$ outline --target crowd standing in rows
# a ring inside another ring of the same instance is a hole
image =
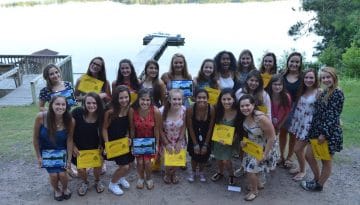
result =
[[[71,197],[65,168],[76,167],[81,181],[77,190],[78,195],[84,196],[89,188],[88,173],[89,169],[77,166],[81,151],[99,149],[103,159],[115,162],[119,166],[112,175],[108,188],[114,195],[121,195],[131,186],[126,177],[131,165],[135,160],[138,176],[136,187],[140,189],[146,188],[150,190],[155,186],[152,177],[152,164],[162,162],[165,155],[178,154],[186,149],[191,159],[191,166],[187,180],[193,183],[198,177],[201,183],[207,181],[206,165],[211,155],[216,159],[217,171],[211,175],[210,179],[215,182],[226,176],[229,185],[234,185],[235,173],[246,172],[248,181],[248,193],[244,199],[250,201],[255,199],[266,183],[260,179],[263,173],[274,170],[276,165],[286,168],[294,175],[292,179],[299,182],[305,190],[320,191],[331,174],[332,160],[334,153],[342,150],[342,130],[339,123],[344,101],[344,94],[338,87],[338,77],[334,68],[324,66],[318,73],[313,69],[303,70],[302,54],[296,52],[290,53],[284,69],[278,73],[275,53],[267,53],[263,56],[259,71],[255,68],[253,55],[250,50],[245,50],[240,53],[238,62],[230,51],[221,51],[212,59],[204,59],[197,76],[192,79],[184,55],[177,53],[171,59],[169,72],[164,73],[159,79],[159,64],[154,60],[150,60],[146,63],[143,76],[139,80],[132,63],[128,58],[120,61],[116,80],[110,84],[106,77],[105,62],[101,57],[96,57],[91,60],[85,76],[101,81],[100,87],[93,90],[84,90],[81,86],[83,77],[78,79],[74,90],[70,82],[62,81],[60,68],[52,64],[46,66],[43,70],[43,76],[48,85],[40,91],[39,104],[40,111],[35,120],[33,139],[36,156],[40,167],[46,167],[54,193],[54,199],[60,201]],[[60,167],[44,166],[43,152],[50,150],[65,150],[66,157],[65,164]],[[314,156],[315,149],[309,143],[311,139],[317,139],[317,144],[327,146],[331,157],[322,160],[321,171]],[[129,151],[117,157],[108,157],[106,144],[121,139]],[[177,173],[180,167],[163,164],[164,172],[163,181],[167,184],[177,184],[180,179]],[[153,138],[154,153],[134,153],[134,145],[140,140],[152,140],[148,138]],[[101,193],[106,188],[101,180],[101,173],[106,171],[103,162],[93,168],[96,192]],[[223,140],[215,140],[214,134],[217,127],[227,127],[233,130],[230,143]],[[182,90],[174,87],[174,81],[191,81],[192,96]],[[264,155],[257,157],[245,150],[252,143],[258,145]],[[313,180],[304,182],[306,160],[314,175]],[[239,156],[241,167],[234,173],[232,156]],[[298,163],[292,162],[292,156],[295,151]],[[287,156],[285,156],[285,148],[288,144]],[[324,88],[319,87],[320,81]],[[289,143],[287,136],[289,132]]]

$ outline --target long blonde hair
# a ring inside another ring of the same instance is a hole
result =
[[[319,71],[322,72],[326,72],[326,73],[330,74],[333,79],[334,83],[333,81],[333,86],[327,89],[327,91],[326,95],[325,95],[323,100],[327,101],[330,96],[331,96],[334,91],[334,90],[338,88],[338,77],[336,73],[336,69],[332,67],[324,67]],[[321,75],[321,74],[320,72],[320,77]]]

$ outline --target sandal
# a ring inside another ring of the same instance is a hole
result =
[[[143,189],[144,187],[144,179],[139,178],[137,182],[136,188],[139,189]]]
[[[257,199],[258,193],[259,192],[252,192],[248,193],[245,197],[244,200],[249,201],[253,201],[256,197]]]
[[[298,174],[300,172],[299,168],[295,167],[294,167],[290,169],[289,172],[291,174]]]
[[[79,187],[77,191],[78,195],[81,196],[82,196],[86,195],[88,188],[88,182],[82,182]]]
[[[150,190],[154,188],[154,183],[152,179],[148,179],[150,180],[146,180],[146,187],[149,191]]]
[[[283,164],[284,168],[289,169],[293,167],[293,161],[292,161],[288,159],[286,161],[285,159],[284,166]]]
[[[164,180],[165,184],[170,184],[171,183],[171,179],[168,174],[165,174],[164,178],[163,176],[163,182]]]
[[[215,182],[220,180],[223,176],[223,174],[222,174],[218,172],[214,174],[211,178],[211,180]]]
[[[293,180],[299,182],[297,181],[302,181],[306,174],[307,173],[300,172],[297,174],[292,178]]]
[[[101,181],[95,181],[95,188],[97,193],[102,193],[105,189],[105,187]]]
[[[67,189],[63,192],[63,198],[66,200],[70,199],[72,194],[69,188],[65,188]]]
[[[173,174],[171,178],[171,182],[174,184],[178,184],[179,182],[179,177],[175,174]]]
[[[229,176],[228,183],[230,186],[231,186],[235,185],[234,178],[234,176]]]
[[[62,193],[58,191],[54,191],[54,200],[58,201],[62,201],[64,198],[63,199],[63,194]]]

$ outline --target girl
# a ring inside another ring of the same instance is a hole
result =
[[[82,107],[75,108],[72,112],[73,117],[76,123],[74,131],[74,137],[73,156],[72,160],[73,164],[77,165],[77,161],[76,158],[80,155],[79,151],[82,150],[101,149],[101,145],[100,130],[102,125],[104,112],[103,103],[99,95],[93,92],[89,92],[84,96],[83,105]],[[78,174],[82,180],[82,182],[78,189],[78,196],[84,196],[87,192],[89,185],[86,169],[82,168],[83,169],[78,169]],[[104,191],[104,186],[100,180],[101,166],[93,169],[95,180],[95,188],[97,193],[100,193]]]
[[[140,83],[138,79],[137,80],[137,75],[134,67],[132,63],[129,59],[122,59],[119,63],[119,67],[116,80],[112,82],[112,87],[113,91],[118,85],[126,85],[129,89],[131,93],[136,93],[140,88]]]
[[[168,101],[164,107],[160,108],[160,112],[162,113],[163,124],[162,143],[163,148],[170,154],[174,152],[177,153],[182,149],[186,149],[186,143],[185,132],[186,126],[185,122],[186,118],[186,108],[182,104],[183,94],[181,90],[177,89],[173,89],[169,91]],[[171,183],[176,184],[179,182],[179,178],[176,174],[176,167],[165,166],[165,174],[163,179],[166,184],[170,184]],[[165,151],[163,149],[163,154]]]
[[[141,87],[143,88],[147,88],[152,90],[152,94],[154,102],[154,105],[159,108],[163,105],[164,105],[166,92],[166,87],[164,83],[159,78],[159,65],[157,61],[153,60],[148,60],[145,65],[145,78],[141,83]]]
[[[191,157],[191,161],[192,169],[188,178],[188,182],[194,182],[195,174],[197,167],[199,168],[199,177],[201,182],[206,182],[205,176],[203,172],[205,164],[208,160],[210,156],[210,151],[211,149],[210,142],[212,131],[215,121],[215,110],[208,102],[209,95],[206,90],[202,89],[197,89],[195,95],[195,104],[191,107],[187,109],[186,118],[186,122],[188,129],[188,133],[189,139],[187,149]]]
[[[343,138],[340,123],[340,116],[343,108],[344,100],[344,94],[338,87],[338,77],[335,68],[330,67],[321,68],[320,77],[321,81],[324,86],[324,92],[315,100],[315,109],[310,129],[307,136],[314,139],[318,139],[318,143],[325,143],[327,140],[329,151],[331,156],[331,160],[322,160],[322,166],[321,173],[317,162],[314,157],[313,151],[311,146],[308,147],[306,154],[306,159],[314,175],[314,179],[310,181],[302,181],[301,185],[305,190],[312,191],[322,191],[324,184],[330,176],[332,167],[332,159],[335,152],[340,152],[342,149]]]
[[[263,157],[259,160],[252,156],[247,154],[243,161],[243,165],[244,169],[247,174],[247,178],[250,184],[250,192],[243,198],[247,201],[251,201],[255,199],[258,195],[258,190],[260,182],[259,177],[259,173],[270,170],[274,170],[276,166],[276,157],[275,151],[273,147],[275,140],[275,132],[270,119],[261,112],[256,110],[256,106],[255,99],[252,95],[246,94],[240,98],[239,102],[239,106],[241,115],[245,118],[243,122],[243,127],[247,134],[249,140],[254,142],[263,147]],[[245,142],[241,142],[241,147],[247,146]]]
[[[232,164],[231,159],[234,151],[238,151],[238,147],[235,142],[236,140],[235,134],[232,145],[225,145],[225,143],[213,141],[213,153],[217,161],[218,167],[218,171],[210,179],[215,182],[219,180],[223,177],[225,168],[228,172],[229,176],[228,182],[230,186],[235,184],[234,180],[234,176]],[[233,90],[230,88],[226,88],[221,91],[216,108],[216,114],[215,123],[219,124],[223,124],[228,126],[235,127],[238,113],[236,107],[236,99]]]
[[[264,55],[262,60],[261,63],[260,70],[262,78],[264,82],[264,88],[266,88],[267,87],[272,75],[276,74],[277,72],[277,66],[276,57],[274,53],[270,52]]]
[[[116,140],[123,138],[129,138],[129,126],[130,128],[129,119],[130,91],[126,86],[120,85],[113,90],[111,105],[111,109],[107,110],[104,116],[104,121],[102,129],[102,135],[105,142]],[[130,185],[125,178],[125,177],[130,167],[130,163],[134,162],[134,156],[129,151],[129,153],[110,159],[114,161],[119,167],[114,172],[108,187],[110,191],[116,195],[123,195],[123,190],[118,186],[120,185],[124,188],[129,189]]]
[[[305,71],[303,80],[300,88],[299,93],[298,101],[295,108],[294,113],[289,130],[289,134],[290,133],[295,136],[296,140],[295,146],[294,150],[299,164],[299,168],[295,167],[289,170],[290,173],[296,173],[292,180],[301,181],[305,176],[305,158],[304,151],[308,141],[307,136],[309,130],[313,115],[314,109],[314,104],[317,96],[319,92],[318,87],[318,82],[315,69],[312,69]]]
[[[219,87],[219,83],[217,78],[215,65],[215,61],[211,59],[205,59],[202,63],[202,64],[197,77],[194,78],[194,85],[195,89],[203,89],[207,87],[212,87],[210,88],[218,89]]]
[[[285,88],[289,93],[291,97],[292,104],[292,108],[284,125],[285,129],[281,129],[279,137],[280,149],[282,151],[284,151],[287,143],[287,131],[290,125],[292,119],[294,108],[294,102],[297,102],[297,94],[301,84],[302,80],[302,55],[297,52],[292,52],[287,59],[286,69],[284,75],[283,74]],[[295,138],[291,133],[289,136],[288,154],[285,161],[281,161],[278,163],[284,166],[282,167],[288,168],[292,168],[293,164],[291,158],[294,152]]]
[[[105,63],[102,57],[96,57],[91,60],[86,74],[99,80],[103,82],[105,82],[104,83],[99,94],[100,98],[106,103],[110,101],[111,94],[110,89],[110,85],[106,77]],[[75,96],[77,100],[81,100],[85,97],[83,96],[87,93],[84,93],[78,90],[78,87],[80,83],[81,78],[79,78],[76,83],[75,88]]]
[[[46,87],[45,87],[40,90],[39,97],[39,107],[40,111],[46,111],[45,104],[50,101],[52,96],[57,95],[62,95],[66,97],[67,99],[68,104],[70,107],[76,104],[76,102],[74,96],[74,91],[71,83],[66,81],[62,81],[61,75],[61,71],[59,67],[53,64],[48,64],[43,70],[43,77],[46,81]]]
[[[54,191],[54,200],[61,201],[64,199],[70,199],[71,195],[71,192],[68,187],[68,178],[64,169],[70,167],[73,142],[73,133],[75,122],[68,110],[68,106],[65,97],[61,96],[55,96],[51,98],[48,111],[39,112],[35,120],[33,138],[33,144],[39,166],[42,167],[42,151],[47,150],[66,150],[67,154],[66,167],[58,168],[46,168],[49,175],[51,185]],[[61,190],[59,187],[59,182],[61,185]]]
[[[130,131],[130,135],[132,139],[137,138],[146,138],[148,137],[155,138],[156,142],[156,148],[158,148],[159,142],[160,133],[161,125],[161,115],[157,107],[153,105],[153,102],[151,97],[151,93],[149,89],[141,89],[138,93],[138,99],[133,103],[132,108],[129,113],[130,123],[131,128]],[[145,179],[146,188],[150,190],[154,188],[154,183],[151,177],[151,159],[158,154],[156,153],[153,155],[137,155],[136,157],[138,177],[137,186],[138,189],[142,189],[144,186],[144,181]]]
[[[261,108],[259,107],[259,109],[263,112],[271,119],[271,101],[269,96],[267,92],[264,90],[263,85],[263,80],[262,80],[260,72],[257,70],[251,70],[247,75],[246,82],[243,88],[238,89],[236,92],[236,99],[239,100],[241,96],[245,94],[249,94],[253,95],[257,106],[261,106]]]
[[[172,57],[170,65],[170,70],[162,75],[160,79],[164,82],[168,89],[171,89],[171,81],[174,80],[192,80],[192,78],[188,71],[187,63],[184,55],[179,53],[177,53],[172,56]]]
[[[249,72],[256,69],[254,62],[253,56],[250,50],[246,49],[240,53],[238,61],[238,68],[237,73],[238,85],[237,89],[245,86],[246,79]]]
[[[219,87],[220,89],[229,88],[234,88],[236,81],[236,77],[235,73],[236,69],[236,60],[232,52],[226,51],[221,51],[215,56],[214,61],[216,62],[217,74],[219,78]]]

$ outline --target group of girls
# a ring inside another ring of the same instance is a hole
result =
[[[117,195],[123,194],[122,188],[128,189],[130,185],[125,178],[132,162],[136,161],[138,177],[136,184],[137,189],[146,188],[150,190],[154,188],[154,182],[151,175],[151,166],[153,161],[158,161],[166,153],[178,153],[186,148],[191,158],[191,168],[187,180],[192,183],[198,177],[201,182],[206,182],[205,165],[212,153],[217,162],[217,171],[210,177],[213,182],[223,178],[226,170],[229,185],[234,185],[235,181],[232,157],[237,154],[242,162],[240,170],[247,174],[249,193],[245,196],[245,200],[254,200],[258,195],[258,190],[264,188],[264,182],[258,178],[264,172],[274,170],[277,164],[290,170],[295,181],[301,181],[301,185],[305,190],[320,191],[331,174],[331,160],[335,152],[342,150],[342,133],[340,125],[340,116],[345,96],[338,87],[338,78],[334,68],[328,67],[320,69],[320,79],[324,90],[320,89],[316,70],[310,69],[303,72],[302,55],[296,52],[289,54],[284,71],[277,73],[276,56],[272,53],[264,54],[259,71],[255,68],[253,56],[249,50],[244,50],[237,61],[230,51],[221,51],[212,59],[204,59],[198,74],[193,80],[195,91],[193,96],[185,98],[181,90],[171,88],[173,80],[191,80],[184,54],[175,54],[172,58],[169,71],[159,77],[159,64],[152,59],[146,62],[143,79],[138,79],[132,62],[126,58],[120,61],[117,79],[112,84],[112,95],[106,77],[104,60],[99,56],[91,60],[87,74],[104,82],[100,93],[78,91],[79,79],[76,84],[74,94],[77,100],[82,102],[82,106],[72,109],[72,118],[69,112],[71,107],[67,98],[54,94],[66,89],[72,89],[71,84],[61,80],[61,71],[56,65],[50,65],[45,68],[43,74],[48,86],[40,92],[40,112],[36,119],[34,130],[34,146],[39,163],[41,163],[41,150],[50,149],[67,148],[67,167],[72,161],[76,166],[76,158],[79,154],[79,150],[102,148],[104,143],[122,138],[128,138],[130,147],[134,138],[155,137],[156,147],[156,154],[134,155],[130,152],[115,158],[106,159],[114,161],[118,166],[112,177],[108,187],[111,192]],[[71,193],[67,186],[67,179],[63,168],[47,168],[54,191],[54,200],[70,199]],[[328,143],[331,159],[322,161],[322,171],[318,166],[311,146],[307,146],[312,138],[318,139],[318,143]],[[212,137],[214,125],[225,125],[235,128],[233,141],[230,145],[221,140],[213,142]],[[242,149],[248,146],[243,137],[263,147],[263,155],[260,159],[244,153]],[[179,182],[178,167],[165,166],[163,179],[166,184],[175,184]],[[77,191],[80,196],[85,195],[89,187],[86,169],[78,169],[82,181]],[[104,192],[104,186],[100,180],[101,167],[93,168],[95,181],[95,188],[98,193]],[[218,89],[220,93],[215,104],[211,105],[207,88]],[[309,163],[315,177],[310,181],[303,181],[305,174],[305,160]],[[290,133],[287,157],[284,156],[287,143],[287,133]],[[291,161],[294,151],[297,157],[298,167]],[[44,106],[46,101],[50,101],[48,109]],[[62,189],[57,186],[60,181]]]

